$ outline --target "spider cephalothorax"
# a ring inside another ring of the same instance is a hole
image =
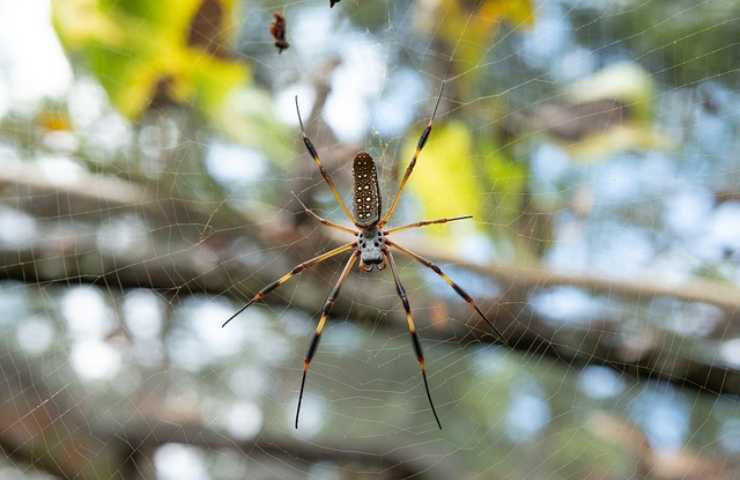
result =
[[[360,268],[366,272],[370,272],[376,269],[379,271],[385,269],[385,257],[384,250],[388,250],[383,236],[383,232],[374,226],[362,228],[358,236],[358,244],[360,255]]]
[[[398,294],[405,312],[406,320],[416,358],[420,368],[429,403],[438,426],[442,428],[434,406],[429,388],[424,357],[408,298],[397,271],[392,249],[402,252],[430,269],[452,287],[455,292],[466,301],[497,335],[502,336],[486,317],[471,297],[436,265],[423,257],[389,239],[389,235],[401,231],[430,225],[471,218],[466,216],[424,221],[387,229],[385,227],[397,208],[401,194],[430,135],[434,118],[442,95],[441,90],[432,115],[421,135],[414,155],[403,176],[398,190],[388,210],[382,215],[380,190],[375,163],[369,154],[362,152],[355,156],[353,164],[354,216],[348,209],[329,174],[323,167],[316,149],[305,132],[296,96],[296,105],[303,141],[324,179],[334,195],[339,207],[355,228],[341,225],[323,218],[308,208],[298,199],[305,211],[324,225],[354,235],[353,240],[302,263],[255,294],[253,298],[226,321],[224,326],[252,304],[263,299],[270,292],[303,271],[328,259],[343,253],[352,252],[322,309],[320,317],[304,360],[304,366],[295,421],[297,428],[307,371],[316,352],[331,309],[336,301],[341,287],[359,259],[362,271],[384,270],[386,263],[390,266]]]

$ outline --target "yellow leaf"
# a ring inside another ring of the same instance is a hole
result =
[[[439,31],[439,35],[448,43],[460,70],[475,67],[490,48],[492,40],[503,21],[508,21],[516,28],[531,26],[534,20],[534,8],[532,0],[484,0],[479,2],[460,0],[439,0],[430,2],[420,2],[420,10],[421,28],[429,32]]]
[[[123,29],[110,19],[100,14],[97,0],[69,0],[65,1],[55,0],[53,4],[53,22],[65,47],[73,50],[81,48],[89,42],[103,38],[107,38],[111,44],[120,44],[124,37]]]
[[[670,140],[658,131],[653,124],[654,82],[649,73],[636,63],[623,62],[612,65],[572,84],[564,92],[567,101],[575,105],[606,100],[618,102],[623,105],[626,113],[624,122],[618,122],[610,128],[596,131],[574,142],[565,142],[564,146],[573,156],[582,161],[593,161],[602,160],[617,152],[633,149],[664,149],[671,146]],[[591,119],[596,122],[596,116]]]
[[[473,162],[473,139],[466,126],[458,121],[435,128],[418,162],[408,187],[411,192],[417,196],[425,219],[470,215],[480,218],[482,211],[482,193]],[[411,137],[402,150],[404,157],[410,160],[414,151],[418,137]],[[441,227],[429,229],[429,233],[449,233],[449,225]]]
[[[591,135],[578,142],[564,145],[565,149],[576,159],[583,162],[604,160],[614,153],[632,149],[655,150],[661,150],[668,149],[673,145],[669,138],[657,131],[649,125],[626,124],[614,127],[606,131]]]
[[[36,124],[48,131],[56,131],[60,132],[65,131],[71,131],[73,128],[72,123],[66,111],[53,110],[49,109],[46,109],[39,112],[36,117]]]
[[[649,73],[639,65],[635,63],[621,62],[609,66],[587,77],[573,83],[564,92],[568,100],[573,103],[579,103],[605,99],[618,100],[627,105],[634,114],[634,117],[642,121],[650,120],[654,95],[654,82]]]

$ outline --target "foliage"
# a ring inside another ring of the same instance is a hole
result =
[[[477,225],[487,225],[486,229],[500,240],[506,239],[515,220],[520,214],[522,196],[527,180],[527,168],[525,164],[516,162],[507,156],[505,149],[498,148],[493,141],[475,136],[467,125],[459,121],[454,121],[435,126],[432,138],[423,151],[421,160],[414,173],[414,180],[408,187],[416,195],[421,215],[425,218],[437,218],[472,215]],[[449,226],[430,229],[430,233],[443,236],[449,240],[451,231],[460,231],[461,225]],[[415,148],[417,138],[409,135],[402,152],[403,157],[409,161]],[[494,216],[486,205],[496,205]]]
[[[113,104],[128,118],[137,118],[148,108],[164,103],[189,104],[211,118],[216,117],[229,95],[249,79],[249,69],[245,64],[230,57],[228,51],[233,40],[235,7],[235,0],[167,0],[157,1],[59,0],[54,3],[54,24],[66,48],[81,57],[106,90]]]
[[[740,73],[737,68],[737,42],[731,39],[736,38],[739,27],[740,3],[736,0],[718,0],[699,2],[692,0],[674,0],[670,2],[653,1],[641,2],[629,0],[620,15],[605,14],[603,8],[609,7],[609,2],[602,3],[602,8],[584,8],[574,10],[575,19],[584,26],[576,31],[578,37],[588,44],[608,46],[615,38],[619,38],[621,45],[639,54],[641,61],[655,66],[654,70],[662,81],[674,86],[696,83],[707,77],[718,77],[736,85],[740,79]]]
[[[444,18],[439,35],[447,43],[450,50],[457,59],[455,63],[458,71],[463,72],[478,65],[480,61],[489,51],[491,45],[495,45],[495,37],[504,21],[509,21],[515,29],[531,26],[534,20],[534,6],[532,0],[485,0],[480,2],[452,0],[444,0],[439,2],[431,18]]]
[[[715,389],[737,389],[737,334],[730,308],[714,303],[738,281],[737,244],[737,93],[733,91],[736,2],[592,2],[512,0],[344,0],[332,9],[322,0],[278,4],[286,18],[291,49],[278,56],[266,28],[277,3],[228,0],[55,0],[52,21],[76,71],[67,98],[43,99],[30,110],[0,114],[0,157],[12,159],[0,179],[0,251],[5,259],[0,293],[5,381],[40,370],[40,379],[3,388],[6,452],[29,452],[31,457],[107,478],[121,455],[135,469],[155,450],[121,435],[143,424],[144,437],[159,440],[152,418],[177,426],[212,427],[225,451],[248,439],[236,459],[254,465],[252,437],[269,441],[269,462],[298,465],[291,445],[320,451],[298,468],[308,470],[318,457],[341,465],[350,451],[372,459],[359,439],[379,439],[382,453],[408,453],[423,472],[458,462],[465,476],[516,478],[713,478],[682,461],[695,458],[728,471],[740,420],[737,398],[716,396]],[[304,149],[295,120],[293,94],[299,92],[307,129],[341,192],[349,192],[352,155],[368,146],[399,152],[401,174],[417,145],[423,113],[441,79],[449,80],[436,122],[404,195],[396,221],[473,215],[476,219],[417,230],[418,249],[434,244],[425,254],[474,295],[505,335],[505,346],[483,334],[463,301],[435,274],[398,261],[429,362],[430,381],[446,430],[434,430],[407,337],[406,322],[389,273],[351,277],[339,296],[309,384],[307,428],[296,433],[291,425],[298,375],[317,312],[342,265],[339,258],[302,274],[224,331],[217,326],[258,289],[335,241],[294,203],[291,191],[330,220],[341,218],[327,189]],[[566,32],[560,50],[540,58],[523,44],[559,21]],[[97,81],[108,96],[84,123],[78,120],[80,92]],[[711,273],[727,284],[696,284],[676,294],[672,283]],[[205,436],[190,434],[166,440],[207,445]],[[662,468],[668,444],[675,475]],[[347,135],[344,123],[365,124]]]
[[[572,105],[582,105],[603,101],[613,101],[616,109],[620,107],[620,119],[605,127],[589,133],[576,141],[567,142],[565,146],[576,158],[590,160],[607,160],[612,154],[631,149],[658,149],[668,147],[669,141],[657,132],[652,124],[654,116],[654,83],[651,75],[635,63],[617,63],[569,85],[564,92],[565,100]],[[597,113],[584,115],[583,122],[598,123]],[[604,113],[610,113],[608,109]]]
[[[433,140],[429,141],[414,172],[414,180],[408,187],[417,195],[424,218],[437,218],[470,215],[479,218],[483,212],[482,197],[483,187],[477,178],[474,160],[474,145],[472,136],[466,126],[460,122],[451,122],[434,128]],[[418,138],[409,138],[402,154],[409,161],[413,154]]]

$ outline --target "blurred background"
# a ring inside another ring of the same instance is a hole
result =
[[[740,479],[740,3],[734,0],[365,0],[275,2],[252,0],[0,0],[0,477],[4,479],[496,479]],[[432,391],[445,430],[435,428],[390,272],[352,275],[341,292],[308,378],[299,430],[292,427],[304,355],[319,311],[344,261],[340,256],[300,275],[222,329],[221,324],[255,292],[299,263],[344,241],[306,215],[291,192],[328,219],[345,220],[300,140],[293,99],[298,95],[309,134],[347,202],[351,202],[351,158],[362,149],[376,157],[386,205],[429,117],[442,80],[448,81],[432,134],[392,223],[471,214],[475,219],[398,234],[398,242],[434,260],[475,297],[505,338],[497,338],[434,273],[407,259],[397,258],[426,352]],[[275,11],[285,16],[289,48],[279,54],[268,31]]]

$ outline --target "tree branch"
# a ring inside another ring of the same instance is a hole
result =
[[[431,453],[412,448],[396,449],[380,443],[341,440],[341,443],[300,441],[263,434],[252,440],[238,440],[223,432],[192,422],[167,422],[154,418],[144,418],[121,425],[109,420],[105,423],[100,412],[87,410],[91,407],[83,402],[75,402],[63,387],[55,391],[49,385],[59,378],[49,379],[37,369],[30,359],[0,351],[0,449],[9,458],[17,462],[29,464],[64,479],[115,478],[123,473],[127,479],[143,477],[136,462],[145,463],[156,448],[169,443],[178,443],[196,446],[208,450],[238,450],[269,464],[277,458],[282,462],[306,464],[322,461],[357,464],[382,470],[387,479],[413,478],[434,480],[454,478],[455,472],[449,462],[425,462]]]
[[[25,250],[0,250],[0,278],[11,278],[41,285],[89,283],[120,289],[141,287],[155,289],[174,297],[195,293],[206,293],[231,296],[241,303],[259,289],[291,269],[294,259],[255,247],[257,255],[247,255],[243,260],[228,251],[215,252],[206,244],[158,256],[157,249],[137,252],[136,256],[108,255],[98,251],[91,242],[66,243],[64,251],[58,251],[53,243]],[[497,298],[479,299],[483,310],[498,329],[505,332],[507,345],[515,349],[546,356],[575,365],[599,363],[640,378],[663,379],[698,391],[740,393],[740,372],[711,359],[686,358],[678,349],[663,349],[661,338],[656,338],[636,351],[621,336],[613,320],[593,321],[588,328],[571,329],[550,322],[529,308],[525,300],[512,301],[512,290],[506,290],[506,294]],[[334,309],[335,316],[351,318],[375,324],[379,314],[385,317],[380,326],[403,331],[405,323],[392,289],[392,282],[375,282],[370,289],[362,275],[354,275],[348,280]],[[463,345],[498,341],[461,301],[435,299],[422,290],[413,291],[416,306],[426,306],[427,317],[432,316],[432,327],[422,330],[424,337],[435,337],[446,342],[455,341]],[[313,312],[319,309],[327,293],[322,287],[335,268],[332,264],[301,274],[300,288],[282,287],[291,293],[275,291],[264,300],[268,303]],[[448,317],[468,322],[447,322]],[[259,261],[251,264],[251,257],[259,257]]]
[[[495,262],[484,264],[476,264],[425,245],[414,245],[413,250],[425,256],[458,266],[477,273],[499,279],[508,286],[529,289],[534,289],[558,286],[569,286],[581,288],[597,293],[619,296],[627,300],[644,301],[661,297],[667,297],[688,302],[698,302],[717,306],[734,317],[740,310],[740,288],[729,284],[695,279],[678,284],[631,278],[629,280],[582,274],[552,271],[537,267],[519,266]]]
[[[0,248],[0,278],[10,278],[43,285],[86,282],[118,288],[151,287],[173,296],[200,293],[226,295],[242,301],[316,251],[331,247],[333,239],[307,237],[301,231],[271,228],[268,221],[257,228],[234,230],[206,211],[194,210],[192,203],[178,203],[184,216],[212,224],[212,235],[202,241],[173,248],[169,245],[140,246],[136,252],[113,254],[99,251],[94,238],[79,237],[60,243],[42,235],[35,244],[22,249]],[[678,350],[661,348],[661,343],[675,341],[673,337],[656,335],[636,350],[617,328],[616,320],[607,318],[593,319],[587,328],[575,328],[553,323],[528,307],[527,297],[535,290],[558,285],[569,285],[638,302],[663,297],[715,305],[725,310],[729,318],[736,317],[740,303],[740,289],[699,280],[673,286],[641,280],[629,281],[584,275],[558,273],[531,267],[520,267],[496,263],[484,265],[474,264],[423,246],[410,245],[420,253],[442,263],[454,264],[490,278],[503,286],[503,294],[495,293],[479,301],[492,322],[506,334],[508,347],[548,356],[572,364],[601,363],[642,378],[658,378],[701,391],[740,393],[740,372],[714,358],[688,357]],[[405,324],[389,281],[376,281],[370,289],[362,275],[354,275],[348,282],[335,308],[336,315],[375,323],[379,314],[388,318],[381,325],[402,330]],[[463,302],[433,298],[422,290],[416,290],[414,306],[431,306],[428,311],[435,320],[432,328],[423,330],[423,335],[446,340],[455,339],[461,344],[496,341],[471,314]],[[302,274],[301,288],[282,287],[292,292],[289,298],[277,290],[266,299],[268,303],[314,312],[320,307],[326,294],[322,287],[335,268],[330,265]],[[145,192],[128,187],[115,189],[128,195],[100,194],[98,212],[108,212],[114,200],[118,208],[128,207],[138,212],[143,204],[166,225],[172,224],[166,208],[160,208],[157,200],[146,200]],[[15,188],[54,191],[57,187],[31,175],[14,176]],[[67,186],[61,189],[66,195],[98,199],[97,190]],[[460,322],[446,322],[448,317],[468,320],[467,324]],[[234,223],[255,224],[247,218]],[[90,178],[84,184],[97,183]]]
[[[162,225],[178,225],[179,231],[192,230],[194,239],[211,225],[217,225],[221,234],[231,231],[235,236],[242,230],[255,228],[248,217],[232,210],[222,202],[197,202],[175,197],[161,198],[139,185],[114,177],[81,172],[68,179],[58,180],[36,167],[31,165],[9,164],[0,169],[0,199],[4,203],[33,215],[42,220],[62,218],[73,218],[80,221],[94,220],[113,212],[141,214]]]

